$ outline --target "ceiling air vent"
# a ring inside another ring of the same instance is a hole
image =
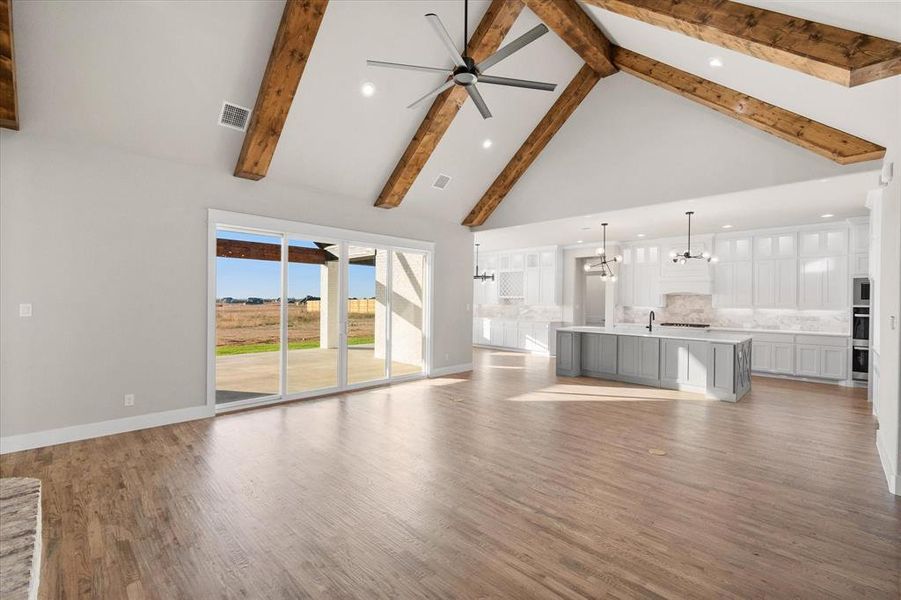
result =
[[[444,174],[439,174],[433,183],[432,187],[440,190],[444,190],[451,181],[451,177]]]
[[[249,120],[250,113],[250,109],[233,104],[226,101],[223,104],[219,119],[219,125],[241,131],[245,131]]]

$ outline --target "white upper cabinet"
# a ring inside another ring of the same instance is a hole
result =
[[[747,236],[718,237],[714,245],[714,254],[719,262],[715,263],[713,269],[714,281],[713,306],[720,308],[750,308],[753,304],[753,268],[751,260],[752,256],[752,238]]]
[[[495,275],[495,280],[483,283],[474,281],[474,304],[496,304],[503,302],[510,304],[541,305],[556,305],[560,303],[561,257],[559,250],[555,247],[540,248],[509,251],[481,254],[479,265],[481,272]]]
[[[848,249],[848,233],[846,228],[837,228],[836,229],[801,231],[799,237],[800,256],[805,257],[820,256],[847,255]]]
[[[713,306],[720,308],[749,308],[753,305],[752,288],[752,261],[737,261],[733,262],[721,262],[714,265],[714,283]]]
[[[714,255],[722,262],[747,260],[751,260],[752,256],[751,237],[730,237],[716,239]]]
[[[779,234],[754,236],[754,256],[755,260],[764,259],[787,258],[795,258],[797,254],[797,237],[795,233],[783,233]]]
[[[627,306],[650,307],[658,307],[663,305],[662,298],[659,290],[661,253],[658,245],[639,244],[623,249],[624,262],[619,269],[620,273],[619,278],[620,300],[621,304]]]
[[[754,306],[760,308],[793,308],[797,306],[798,265],[797,258],[797,235],[793,232],[754,236]]]
[[[797,293],[798,265],[797,260],[793,258],[754,260],[754,306],[758,308],[793,308],[797,306]]]
[[[853,277],[868,277],[870,269],[869,264],[869,252],[870,240],[869,219],[851,219],[850,240],[850,245],[849,256],[851,269],[849,274]]]

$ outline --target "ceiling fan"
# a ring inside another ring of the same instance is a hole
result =
[[[547,91],[555,91],[556,84],[502,77],[485,74],[486,70],[500,62],[548,32],[547,26],[543,24],[538,25],[500,49],[480,63],[476,63],[471,57],[463,55],[457,50],[449,34],[438,16],[430,12],[425,17],[448,52],[454,64],[454,68],[442,68],[372,60],[367,60],[367,65],[371,66],[430,72],[446,73],[447,79],[442,85],[426,94],[412,103],[406,108],[414,108],[457,84],[466,90],[484,119],[489,119],[492,115],[478,89],[476,83],[482,83]],[[464,35],[463,52],[465,52],[468,35],[468,0],[464,1]]]

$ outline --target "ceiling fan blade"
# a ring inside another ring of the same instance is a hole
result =
[[[432,98],[438,95],[453,86],[455,83],[453,79],[449,79],[449,80],[434,90],[428,93],[406,107],[410,109],[414,108],[427,100]]]
[[[475,84],[466,86],[466,90],[484,119],[492,118],[492,115]]]
[[[451,72],[451,69],[407,64],[373,60],[366,60],[368,66],[391,68],[410,70],[419,71],[444,73],[447,74]]]
[[[540,82],[511,78],[486,75],[478,75],[478,82],[480,83],[516,87],[547,91],[554,91],[558,84]]]
[[[483,71],[498,63],[537,39],[548,32],[548,27],[541,23],[518,38],[503,47],[477,65],[478,71]]]
[[[465,63],[460,53],[456,48],[451,38],[446,29],[437,15],[433,13],[429,13],[424,15],[448,51],[455,65],[459,67],[466,67]]]

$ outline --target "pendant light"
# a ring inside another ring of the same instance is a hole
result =
[[[687,246],[685,251],[679,252],[674,251],[670,253],[670,257],[674,263],[685,264],[689,260],[697,259],[698,260],[704,260],[708,262],[717,262],[716,258],[712,256],[710,252],[704,251],[699,254],[691,254],[691,218],[695,211],[688,211],[685,213],[688,217],[688,229]]]
[[[482,281],[480,282],[485,283],[488,281],[494,281],[495,277],[494,274],[479,273],[478,258],[479,248],[480,244],[476,243],[475,246],[476,252],[475,273],[472,279]]]
[[[599,267],[600,269],[600,280],[615,282],[617,277],[613,269],[613,263],[617,263],[622,261],[622,256],[618,255],[608,260],[606,249],[606,230],[608,223],[602,223],[603,233],[603,246],[597,249],[596,253],[600,260],[593,262],[586,262],[583,269],[587,272],[593,271]]]

